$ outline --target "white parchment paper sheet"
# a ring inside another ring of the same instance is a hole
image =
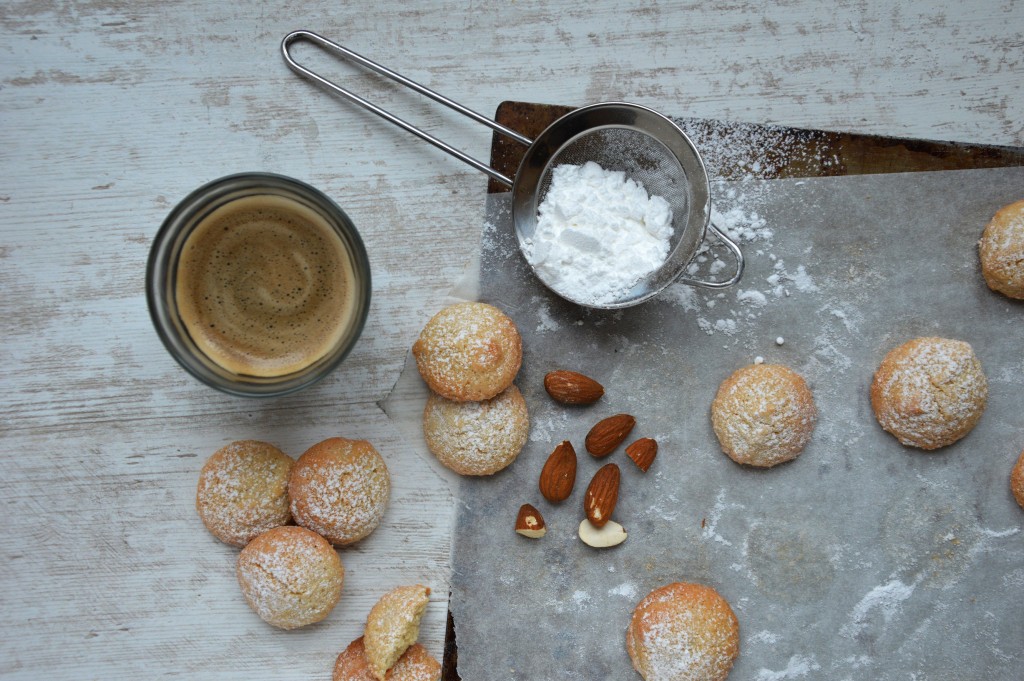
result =
[[[677,286],[640,307],[608,314],[566,304],[540,286],[528,272],[514,240],[507,195],[489,196],[481,270],[481,297],[510,313],[524,336],[525,356],[518,382],[531,408],[531,440],[514,465],[492,478],[460,480],[451,593],[462,679],[637,679],[624,648],[625,630],[634,605],[653,588],[678,580],[709,583],[730,602],[741,623],[741,653],[730,679],[1019,679],[1024,665],[1024,516],[1007,487],[1010,468],[1024,447],[1024,305],[988,291],[979,274],[975,241],[997,208],[1024,197],[1024,168],[756,182],[718,188],[717,208],[759,223],[763,236],[744,244],[749,266],[742,282],[724,295]],[[970,341],[989,378],[989,405],[978,427],[959,443],[934,453],[908,449],[880,429],[870,411],[868,391],[874,370],[890,348],[922,334]],[[721,453],[709,422],[709,406],[721,380],[757,356],[792,367],[808,379],[821,415],[813,440],[798,460],[770,470],[743,469]],[[598,466],[617,461],[624,472],[615,518],[630,532],[624,545],[599,552],[582,544],[576,536],[585,488]],[[651,471],[643,475],[620,450],[599,463],[584,452],[583,437],[596,420],[619,411],[633,413],[638,423],[632,437],[655,436],[661,449]],[[547,455],[561,439],[571,439],[581,456],[574,496],[557,507],[542,500],[536,482]],[[542,390],[543,375],[556,367],[580,370],[603,382],[607,395],[592,407],[569,409],[553,403]],[[526,501],[538,506],[547,519],[548,536],[534,542],[512,532],[517,509]]]

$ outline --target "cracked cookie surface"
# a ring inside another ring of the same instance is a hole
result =
[[[801,376],[785,366],[773,364],[755,364],[739,368],[721,384],[711,407],[712,425],[724,453],[739,464],[767,468],[796,458],[802,451],[811,437],[817,420],[817,411],[811,391]]]
[[[881,427],[897,438],[902,444],[926,450],[933,450],[952,444],[969,433],[979,421],[985,408],[987,397],[987,381],[979,361],[970,345],[963,341],[934,337],[923,337],[913,339],[890,351],[883,360],[875,374],[870,393],[872,409]]]
[[[236,575],[243,594],[250,607],[267,623],[283,629],[293,629],[324,620],[339,601],[344,580],[344,568],[338,555],[329,542],[310,530],[295,526],[285,526],[272,529],[258,536],[239,553],[236,569]]]

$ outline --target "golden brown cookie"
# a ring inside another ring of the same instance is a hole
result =
[[[883,360],[874,377],[870,392],[872,408],[880,425],[905,445],[932,450],[954,443],[973,429],[984,411],[987,397],[987,382],[980,363],[969,344],[961,341],[932,337],[915,338],[890,351]]]
[[[423,646],[417,643],[409,647],[385,675],[385,681],[441,681],[441,664],[431,656]],[[363,637],[358,637],[336,658],[332,681],[375,681],[366,658]]]
[[[985,228],[979,243],[979,253],[982,273],[988,286],[993,290],[1015,299],[1024,299],[1024,199],[1003,207],[994,216]]]
[[[380,524],[391,493],[389,471],[383,459],[368,441],[330,438],[309,448],[297,461],[290,474],[288,489],[293,517],[298,524],[318,533],[335,545],[347,545],[366,537]]]
[[[272,528],[288,524],[291,520],[287,490],[288,477],[294,461],[273,445],[255,440],[236,441],[218,450],[207,460],[200,473],[196,497],[196,510],[208,530],[221,541],[241,548],[258,535]]]
[[[489,399],[499,394],[511,385],[521,365],[522,347],[520,334],[511,319],[496,307],[484,303],[466,302],[448,306],[437,313],[426,325],[412,348],[419,372],[432,391],[448,399],[456,401],[477,401]]]
[[[339,601],[344,580],[344,569],[338,554],[327,541],[312,531],[295,526],[273,528],[253,539],[240,553],[237,562],[236,575],[244,596],[250,606],[263,620],[276,627],[292,629],[321,621],[327,616]]]
[[[422,617],[429,602],[430,589],[424,585],[399,586],[383,595],[373,607],[368,615],[364,633],[364,644],[366,657],[371,672],[378,681],[384,681],[387,671],[393,667],[406,650],[416,642]]]
[[[1010,477],[1010,484],[1011,490],[1018,504],[1024,509],[1024,452],[1022,452],[1011,472]]]
[[[459,474],[479,476],[496,473],[512,463],[525,445],[529,429],[529,420],[525,401],[517,387],[513,385],[492,399],[479,402],[459,402],[448,400],[436,394],[430,394],[424,411],[423,424],[425,438],[429,449],[442,464]]]
[[[712,588],[698,584],[677,582],[655,589],[636,606],[627,630],[626,648],[635,668],[646,681],[720,681],[727,677],[739,653],[739,624],[728,602]]]
[[[810,390],[801,376],[787,367],[773,364],[755,364],[739,368],[721,384],[711,406],[712,425],[724,453],[738,463],[759,467],[770,467],[797,457],[809,441],[817,420],[817,411]]]

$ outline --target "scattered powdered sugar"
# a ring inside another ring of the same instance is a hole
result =
[[[593,599],[588,592],[581,590],[575,590],[572,596],[573,602],[577,608],[583,608],[592,603]]]
[[[820,665],[815,661],[814,657],[795,655],[790,658],[785,669],[780,671],[773,671],[765,669],[760,669],[756,677],[756,681],[785,681],[791,679],[795,679],[808,677],[812,673],[821,669]]]
[[[779,640],[779,636],[771,631],[763,630],[750,636],[749,639],[752,642],[762,643],[770,645],[778,644]]]
[[[551,185],[539,207],[536,231],[525,241],[524,255],[545,283],[566,297],[583,303],[606,304],[622,299],[634,285],[661,265],[669,254],[669,242],[673,233],[671,207],[661,196],[650,196],[642,185],[627,177],[623,171],[606,170],[594,162],[589,161],[581,166],[565,164],[553,168]]]
[[[865,595],[852,610],[849,623],[844,626],[839,632],[844,636],[853,638],[867,626],[868,614],[875,610],[880,612],[886,625],[892,620],[900,610],[904,601],[910,598],[914,592],[917,583],[906,584],[898,579],[894,579],[886,583],[878,586]]]
[[[717,532],[716,527],[726,507],[725,498],[725,490],[720,490],[716,497],[715,504],[705,520],[702,530],[703,537],[712,539],[726,546],[731,546],[732,544]]]
[[[608,594],[611,596],[618,596],[623,597],[631,601],[635,600],[638,593],[638,589],[636,585],[629,582],[625,582],[618,586],[609,589]]]
[[[768,223],[762,211],[763,203],[770,199],[776,183],[765,180],[782,176],[792,167],[816,167],[826,170],[838,162],[838,157],[823,155],[823,147],[814,143],[821,134],[814,131],[794,131],[778,127],[685,119],[678,121],[700,152],[708,171],[712,199],[711,222],[741,247],[749,267],[766,257],[774,266],[764,282],[750,282],[749,274],[742,289],[727,291],[724,296],[683,285],[670,286],[659,298],[691,311],[716,308],[715,318],[697,316],[697,324],[705,334],[735,336],[757,320],[773,301],[819,291],[811,274],[803,264],[787,268],[771,250],[780,226]],[[710,254],[724,251],[707,238],[686,271],[693,278],[713,279],[722,272],[729,272],[732,266],[731,256]]]

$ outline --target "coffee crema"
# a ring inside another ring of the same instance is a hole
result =
[[[332,352],[354,320],[356,287],[352,259],[342,239],[321,215],[293,200],[274,195],[257,195],[234,200],[216,209],[197,224],[184,243],[176,271],[175,296],[178,313],[194,343],[212,361],[231,373],[260,377],[279,377],[305,369]]]

